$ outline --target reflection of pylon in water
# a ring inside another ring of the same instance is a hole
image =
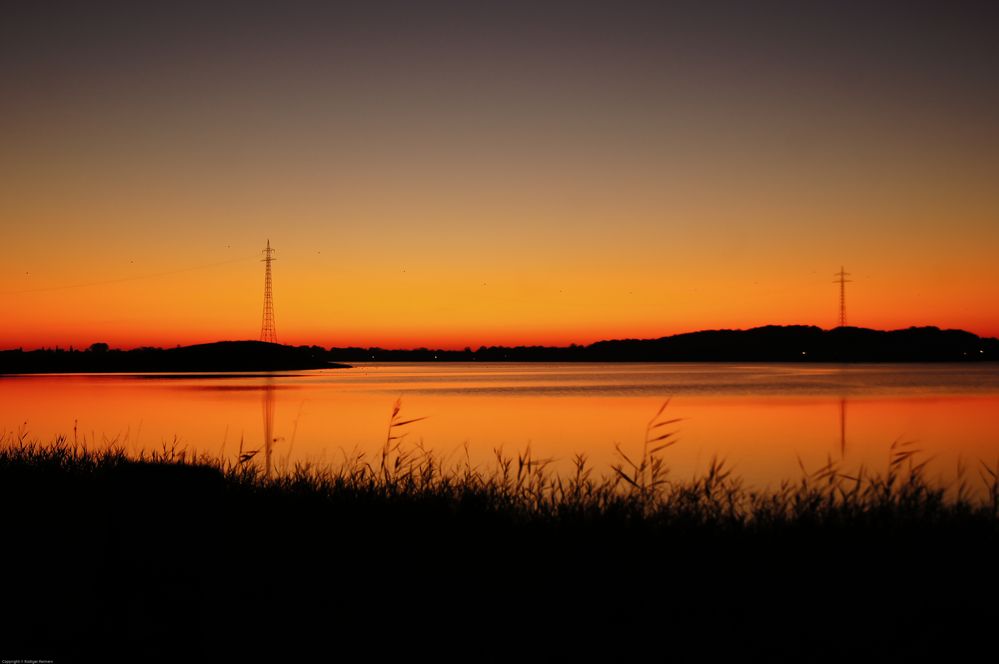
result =
[[[271,264],[274,259],[272,255],[274,251],[270,246],[268,239],[266,249],[263,251],[265,258],[261,260],[266,264],[265,272],[264,305],[260,340],[266,342],[277,343],[274,315],[272,288],[272,273]]]
[[[267,379],[268,382],[264,384],[262,394],[262,405],[264,432],[265,477],[269,477],[271,472],[273,443],[274,443],[273,425],[274,413],[274,391],[275,387],[271,379]]]
[[[846,440],[846,417],[847,401],[846,397],[841,397],[839,401],[840,429],[840,447],[841,457],[845,456]]]

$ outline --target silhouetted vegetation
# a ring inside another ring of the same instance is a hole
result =
[[[295,347],[256,341],[224,341],[213,343],[179,347],[168,349],[145,347],[129,350],[110,349],[106,343],[95,343],[85,350],[42,349],[31,351],[13,350],[0,352],[0,373],[127,372],[208,372],[231,371],[284,371],[343,367],[330,361],[321,347]]]
[[[751,491],[718,460],[700,477],[685,481],[670,477],[664,455],[673,437],[662,411],[649,423],[643,444],[619,448],[619,462],[603,474],[578,456],[573,474],[558,476],[528,451],[512,457],[498,452],[492,468],[475,467],[466,458],[447,462],[419,445],[406,444],[399,432],[408,424],[396,405],[383,449],[372,458],[355,451],[337,465],[287,464],[267,478],[248,449],[229,459],[169,448],[131,458],[112,441],[98,449],[61,439],[44,446],[11,437],[0,447],[0,483],[5,507],[6,568],[7,650],[58,658],[167,660],[270,655],[285,659],[298,649],[324,649],[336,656],[408,657],[429,638],[434,659],[561,659],[574,655],[617,659],[650,653],[661,659],[830,660],[853,658],[900,660],[935,655],[957,660],[991,643],[995,616],[986,605],[999,588],[993,568],[999,548],[999,466],[981,463],[950,488],[934,485],[916,449],[899,443],[886,450],[886,467],[850,473],[831,462],[769,491]],[[971,490],[980,477],[985,492]]]
[[[884,362],[999,361],[999,339],[981,338],[969,332],[928,327],[886,331],[849,327],[826,330],[810,326],[769,326],[745,330],[703,331],[648,340],[622,340],[602,341],[586,346],[549,347],[535,346],[465,348],[461,351],[428,349],[390,350],[380,348],[300,346],[296,347],[253,341],[227,341],[168,349],[146,347],[129,350],[110,349],[106,343],[95,343],[85,350],[65,349],[14,350],[0,351],[0,374],[70,372],[187,372],[300,370],[345,367],[341,362],[383,361],[448,362],[669,362],[674,361],[725,362],[738,361],[783,362]]]
[[[650,362],[681,361],[852,362],[999,361],[999,339],[979,337],[969,332],[928,327],[889,331],[850,327],[825,330],[812,326],[767,326],[748,330],[723,330],[703,331],[652,339],[633,339],[602,341],[586,346],[551,347],[535,346],[466,348],[462,351],[420,349],[410,350],[389,350],[377,348],[330,348],[330,357],[345,362],[373,361],[467,361],[570,362],[581,361],[604,362],[633,361]]]

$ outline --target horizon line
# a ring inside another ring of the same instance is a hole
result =
[[[942,327],[935,325],[916,325],[887,329],[872,328],[856,325],[835,326],[827,328],[812,324],[766,324],[749,327],[729,327],[705,328],[657,336],[633,337],[625,336],[599,339],[586,343],[573,342],[560,344],[526,343],[504,344],[470,344],[450,346],[414,345],[404,346],[391,346],[352,344],[333,344],[272,342],[280,346],[297,347],[317,347],[325,349],[377,349],[385,351],[432,351],[453,352],[474,351],[481,348],[548,348],[555,349],[579,347],[584,348],[599,343],[625,341],[651,341],[699,333],[718,332],[744,332],[768,328],[814,328],[826,333],[839,329],[854,329],[881,332],[934,329],[942,332],[955,331],[971,334],[981,339],[997,339],[999,335],[983,335],[962,328]],[[32,346],[20,345],[16,347],[0,348],[0,352],[16,351],[29,352],[39,350],[60,350],[81,352],[99,344],[106,344],[109,350],[165,349],[224,343],[273,343],[249,338],[239,339],[219,339],[189,343],[165,344],[160,345],[140,344],[111,347],[107,342],[97,341],[83,345],[69,344],[63,347],[59,344]]]

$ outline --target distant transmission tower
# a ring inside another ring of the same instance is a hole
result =
[[[266,342],[277,343],[274,314],[272,287],[272,275],[271,264],[274,259],[272,255],[274,251],[271,247],[268,239],[266,249],[262,251],[266,257],[261,261],[266,263],[265,275],[263,316],[262,323],[260,340]]]
[[[839,322],[839,327],[845,327],[847,319],[846,317],[845,294],[845,284],[853,281],[845,278],[851,274],[845,272],[842,266],[840,272],[833,274],[838,278],[832,283],[839,283],[840,287],[840,299]]]

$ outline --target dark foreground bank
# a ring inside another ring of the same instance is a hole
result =
[[[55,661],[197,661],[269,658],[293,662],[311,651],[328,661],[385,660],[628,660],[643,654],[660,661],[786,661],[903,660],[928,657],[968,661],[978,647],[994,648],[999,537],[995,469],[979,468],[993,494],[985,499],[951,498],[925,481],[921,467],[901,450],[885,475],[842,477],[830,466],[766,496],[750,494],[718,465],[703,479],[680,486],[667,484],[654,455],[614,470],[617,480],[592,480],[584,465],[577,476],[558,481],[528,457],[506,460],[487,473],[469,468],[447,470],[391,447],[381,459],[348,462],[336,470],[302,468],[275,479],[265,479],[252,461],[198,463],[169,452],[138,463],[119,452],[91,453],[60,443],[42,447],[9,441],[0,451],[0,486],[4,508],[4,658],[49,658]]]

